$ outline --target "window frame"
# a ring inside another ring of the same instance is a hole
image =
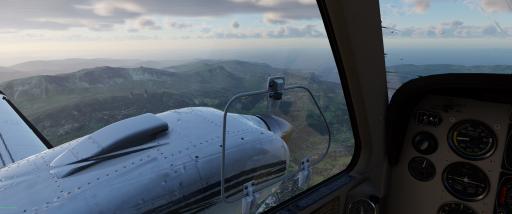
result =
[[[338,75],[340,79],[340,85],[342,89],[347,109],[349,116],[354,143],[354,148],[350,162],[345,169],[296,195],[292,196],[292,197],[265,211],[267,213],[276,213],[279,211],[291,206],[300,199],[317,192],[322,192],[324,197],[336,191],[336,189],[332,189],[333,186],[339,188],[343,187],[352,181],[352,176],[349,174],[354,171],[360,159],[362,150],[359,126],[356,117],[356,113],[353,99],[343,61],[342,57],[341,48],[337,45],[339,44],[334,32],[335,32],[333,24],[331,21],[331,17],[327,8],[327,4],[325,0],[317,0],[318,8],[321,15],[324,26],[336,66],[338,71]],[[342,180],[342,182],[336,185],[335,182]],[[382,57],[384,60],[384,55]]]

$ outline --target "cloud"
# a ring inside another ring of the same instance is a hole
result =
[[[482,29],[482,33],[485,35],[492,36],[496,36],[500,34],[500,31],[494,26],[491,25],[487,26]]]
[[[174,29],[187,29],[193,27],[194,25],[190,23],[186,23],[171,21],[169,24],[170,27]]]
[[[237,29],[241,26],[240,25],[238,21],[234,21],[231,26],[233,27],[231,28]]]
[[[238,32],[240,31],[220,30],[212,30],[208,28],[209,31],[203,34],[196,37],[191,37],[189,38],[210,39],[259,39],[263,38],[272,39],[295,38],[326,38],[326,33],[316,25],[306,25],[301,27],[287,26],[283,26],[276,28],[266,30],[258,29],[253,29],[253,30]]]
[[[91,19],[78,19],[58,18],[41,18],[37,19],[30,20],[39,24],[40,29],[66,29],[76,27],[82,27],[87,28],[94,31],[108,31],[113,30],[114,24],[106,22],[102,22],[97,20]]]
[[[402,0],[403,2],[412,6],[410,9],[411,12],[416,13],[424,13],[430,8],[431,2],[430,0]]]
[[[37,19],[68,19],[85,20],[105,24],[120,25],[124,23],[128,20],[143,16],[200,17],[211,17],[238,14],[262,14],[270,13],[279,14],[274,16],[274,22],[283,22],[282,20],[311,19],[320,19],[320,15],[314,0],[43,0],[17,0],[15,1],[0,1],[0,29],[39,29],[62,30],[75,26],[60,23],[33,21]],[[282,19],[281,21],[277,21],[277,18]]]
[[[143,7],[136,3],[128,1],[113,0],[110,0],[106,1],[96,2],[91,5],[75,5],[76,8],[81,9],[90,10],[94,12],[96,14],[100,16],[113,16],[116,12],[141,14],[145,12],[145,10]]]
[[[381,10],[381,16],[384,17],[388,15],[399,16],[403,15],[418,14],[423,14],[427,12],[430,8],[432,1],[430,0],[399,0],[401,1],[393,2],[383,2],[380,4]],[[468,0],[461,0],[464,1],[470,1]],[[457,0],[451,0],[454,1],[459,1]],[[445,0],[448,1],[450,0]]]
[[[314,10],[310,12],[306,13],[299,11],[278,12],[274,11],[268,12],[263,13],[263,21],[267,23],[272,24],[283,25],[295,20],[301,20],[320,19],[321,15],[319,11],[316,7],[316,5],[314,6],[315,10]]]
[[[481,5],[481,8],[486,12],[491,12],[489,13],[498,12],[512,12],[512,1],[510,0],[482,0],[480,1]]]
[[[430,29],[434,32],[431,36],[436,36],[447,37],[464,34],[463,32],[470,32],[466,30],[468,29],[468,27],[463,25],[465,24],[462,21],[458,20],[453,20],[455,21],[443,22],[441,23],[437,26],[428,28]]]
[[[143,29],[156,30],[161,30],[162,28],[161,26],[157,25],[155,21],[153,19],[146,17],[142,17],[135,20],[135,25],[136,29],[143,30]]]
[[[206,37],[206,38],[225,39],[253,39],[262,38],[263,36],[262,34],[258,32],[250,33],[242,33],[224,32],[217,32],[215,33]]]
[[[199,31],[202,33],[209,33],[213,30],[209,27],[201,27]]]
[[[463,3],[471,9],[476,11],[480,11],[484,13],[493,13],[508,12],[512,12],[512,0],[462,0]]]
[[[317,4],[316,0],[298,0],[299,2],[305,5],[315,5]]]
[[[406,27],[400,28],[395,25],[391,25],[383,30],[383,35],[386,37],[400,37],[423,38],[475,38],[498,37],[509,37],[512,33],[510,29],[503,28],[497,23],[489,25],[478,26],[474,25],[467,25],[463,22],[459,20],[455,20],[447,22],[442,22],[438,24],[425,27]]]
[[[316,5],[316,0],[231,0],[232,2],[241,3],[247,3],[260,6],[272,7],[273,6],[285,4],[290,3],[298,3],[304,5]]]
[[[0,34],[12,34],[20,32],[18,30],[8,29],[2,29],[1,31],[0,29]]]
[[[263,16],[264,21],[267,23],[272,24],[276,24],[283,25],[288,23],[288,19],[284,18],[281,14],[272,12],[268,12],[270,13],[265,13]]]
[[[279,29],[275,30],[269,31],[266,33],[266,37],[271,38],[299,38],[297,37],[306,38],[314,38],[325,37],[326,35],[324,31],[318,30],[316,25],[307,25],[303,27],[296,27],[290,26],[280,27]]]
[[[280,14],[282,18],[293,19],[320,19],[321,17],[315,2],[311,0],[206,0],[139,0],[140,4],[146,9],[148,13],[152,13],[164,15],[192,17],[219,16],[238,14],[262,14],[271,12]]]
[[[88,27],[94,29],[103,28],[107,25],[123,24],[124,19],[110,16],[101,16],[83,8],[80,8],[80,5],[85,5],[86,1],[82,0],[50,0],[46,1],[32,0],[18,0],[16,1],[0,1],[0,29],[35,30],[41,29],[48,30],[64,30],[75,27]]]
[[[93,23],[89,25],[87,25],[87,28],[93,31],[111,31],[113,30],[115,25],[114,25],[110,23]]]

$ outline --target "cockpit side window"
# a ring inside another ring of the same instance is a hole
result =
[[[512,2],[505,0],[487,1],[437,1],[423,0],[417,1],[395,0],[380,0],[384,43],[388,82],[388,92],[391,96],[400,85],[409,80],[424,76],[447,73],[512,73],[512,65],[510,59],[512,55]]]
[[[146,199],[154,198],[155,203],[147,206],[148,211],[189,212],[214,210],[221,197],[226,197],[226,202],[239,201],[250,189],[259,194],[251,211],[264,211],[346,170],[354,154],[355,142],[340,76],[317,2],[313,0],[252,1],[248,0],[185,1],[153,0],[149,1],[111,0],[90,1],[86,0],[33,2],[28,0],[0,2],[0,88],[10,100],[58,151],[49,169],[61,180],[94,174],[94,181],[116,182],[116,173],[148,160],[147,169],[166,169],[163,180],[148,178],[147,183],[158,181],[159,190],[149,191]],[[237,95],[261,90],[269,92],[234,100],[229,109],[225,105]],[[222,133],[223,113],[227,113],[226,131]],[[274,82],[281,85],[269,85],[275,77],[284,78]],[[223,195],[216,194],[220,187],[227,192]],[[225,170],[221,171],[221,161],[225,158]],[[196,206],[189,205],[195,200],[202,203]],[[111,167],[113,172],[100,171]],[[136,181],[144,176],[133,176]]]

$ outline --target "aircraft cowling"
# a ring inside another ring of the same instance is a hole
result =
[[[68,162],[58,158],[84,143],[90,143],[87,136],[94,136],[94,133],[11,164],[0,170],[0,198],[1,204],[12,208],[1,210],[6,213],[138,213],[191,212],[214,208],[220,197],[220,178],[222,119],[223,112],[211,108],[198,107],[173,110],[152,116],[146,114],[152,131],[151,138],[144,135],[144,128],[138,129],[146,142],[142,143],[130,142],[129,146],[116,144],[114,149],[104,149],[99,152],[94,152],[93,147],[85,146],[89,149],[81,159],[73,152],[69,153],[72,161]],[[257,192],[266,184],[278,181],[286,172],[290,157],[287,145],[282,138],[288,129],[276,129],[286,124],[279,120],[246,115],[229,114],[227,123],[226,160],[226,192],[228,197],[234,197],[242,193],[242,186],[246,183],[254,181]],[[59,169],[68,172],[66,168],[74,167],[73,173],[56,173]],[[106,148],[111,148],[100,138],[93,138]],[[233,209],[239,209],[239,203],[233,203]],[[168,129],[162,128],[161,121],[168,125]],[[110,136],[111,141],[120,142],[111,139],[125,139]]]

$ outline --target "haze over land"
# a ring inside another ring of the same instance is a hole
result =
[[[203,63],[209,60],[190,59],[174,60],[151,60],[129,59],[89,58],[72,58],[72,59],[28,61],[6,67],[0,67],[0,83],[10,80],[39,75],[53,75],[69,73],[83,69],[107,66],[111,67],[130,68],[145,67],[173,71],[173,66],[180,67],[176,65],[196,62]],[[495,73],[512,74],[512,65],[503,64],[489,65],[485,64],[481,65],[445,64],[398,64],[387,66],[387,70],[388,86],[392,92],[402,84],[409,80],[422,76],[447,73]],[[303,75],[315,75],[318,79],[326,81],[340,83],[340,78],[336,66],[329,56],[323,56],[328,59],[317,59],[307,63],[297,56],[288,60],[290,61],[275,59],[268,62],[262,59],[259,63],[268,64],[269,66],[283,68],[295,73],[300,73]],[[220,61],[230,61],[228,60],[217,60]]]

